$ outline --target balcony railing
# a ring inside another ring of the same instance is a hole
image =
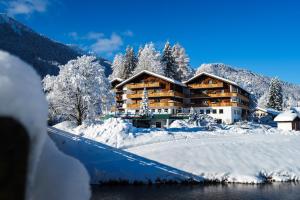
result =
[[[159,87],[161,86],[159,82],[154,82],[152,83],[142,83],[128,84],[127,87],[128,89],[132,89],[147,88],[152,88]]]
[[[164,92],[151,92],[153,93],[149,92],[148,94],[148,97],[183,97],[185,96],[181,93],[172,91],[168,91]],[[135,94],[127,94],[127,98],[141,98],[143,97],[143,93],[139,93]]]
[[[218,83],[206,84],[202,84],[198,83],[200,84],[189,84],[188,86],[194,89],[198,89],[213,88],[220,88],[224,87],[224,84],[222,83]]]
[[[199,94],[191,94],[191,98],[208,98],[223,97],[236,97],[237,95],[237,93],[210,93],[208,94],[203,93]]]
[[[191,102],[190,107],[225,107],[229,106],[234,107],[240,107],[248,109],[249,107],[245,105],[235,102],[221,102],[219,103],[206,103],[208,104],[200,103],[192,103]]]
[[[193,98],[213,98],[230,97],[238,97],[245,101],[249,102],[249,98],[239,93],[232,92],[229,92],[225,93],[215,93],[203,94],[205,93],[199,94],[191,94],[190,97]]]
[[[163,108],[168,107],[181,106],[182,108],[183,104],[179,102],[156,102],[154,103],[149,103],[149,107],[152,108],[157,107],[161,107]],[[140,104],[138,103],[135,103],[131,104],[127,104],[127,108],[130,109],[138,109],[140,108]]]

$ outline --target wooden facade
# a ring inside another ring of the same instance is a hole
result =
[[[119,84],[114,86],[114,89],[116,93],[116,107],[118,111],[133,110],[136,112],[139,110],[144,88],[147,88],[150,109],[169,109],[169,114],[175,114],[189,108],[194,107],[200,108],[231,107],[241,108],[242,116],[247,116],[249,108],[249,98],[250,94],[233,82],[207,73],[202,73],[183,83],[146,71],[144,71],[128,79]]]
[[[174,82],[169,81],[164,79],[159,76],[154,76],[156,75],[146,73],[142,73],[129,81],[129,82],[120,86],[115,87],[117,107],[119,107],[119,110],[125,109],[135,110],[135,112],[138,112],[143,95],[144,88],[146,88],[148,93],[149,105],[150,109],[161,109],[178,108],[183,106],[183,99],[185,96],[183,92],[183,87]],[[123,103],[122,108],[120,108],[121,103]]]
[[[185,83],[190,91],[188,98],[190,98],[190,105],[188,106],[195,107],[201,107],[222,106],[236,106],[241,107],[245,109],[249,109],[249,93],[240,87],[233,83],[229,81],[225,81],[214,76],[209,75],[205,73],[193,78],[186,82]]]

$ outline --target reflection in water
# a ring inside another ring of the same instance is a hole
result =
[[[182,185],[138,186],[102,186],[94,187],[92,200],[98,200],[102,199],[109,200],[158,200],[158,199],[169,200],[181,199],[183,200],[190,199],[194,200],[198,199],[205,200],[240,200],[244,199],[255,200],[300,200],[300,184],[290,183],[275,183],[273,184],[251,185],[236,184],[222,185],[211,185],[207,186],[197,185],[190,186]]]

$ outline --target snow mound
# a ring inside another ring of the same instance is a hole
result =
[[[90,139],[93,139],[99,142],[102,142],[111,146],[118,147],[116,148],[120,147],[126,138],[134,138],[133,134],[129,134],[134,128],[131,123],[128,122],[120,118],[112,118],[105,120],[103,123],[99,122],[94,124],[88,123],[84,123],[80,126],[77,127],[72,130],[72,132],[78,135],[80,135]]]
[[[62,122],[57,124],[52,127],[54,127],[61,130],[66,131],[73,129],[77,127],[76,123],[72,121],[64,121]]]
[[[173,121],[170,125],[169,128],[192,128],[196,127],[196,126],[190,123],[189,123],[185,120],[177,120]]]
[[[191,114],[189,121],[189,123],[194,124],[196,126],[201,127],[207,130],[212,131],[217,129],[221,129],[223,128],[222,124],[218,123],[216,119],[210,116],[205,114],[200,114],[196,113],[192,115]]]
[[[26,191],[26,199],[35,200],[39,199],[48,200],[52,199],[61,200],[69,199],[78,200],[86,200],[90,198],[89,181],[89,177],[84,167],[75,159],[65,155],[57,149],[46,133],[47,129],[47,103],[41,87],[41,80],[32,67],[25,63],[20,59],[0,50],[0,116],[13,118],[22,124],[25,128],[29,136],[30,142],[30,148],[28,164]]]
[[[33,178],[40,154],[43,145],[45,140],[46,134],[39,134],[42,133],[46,133],[47,103],[43,94],[40,79],[32,68],[17,57],[12,56],[6,52],[0,51],[0,116],[11,117],[23,124],[29,134],[31,146],[29,161],[30,165],[28,175],[28,184],[30,188],[34,182]]]

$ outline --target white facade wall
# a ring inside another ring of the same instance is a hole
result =
[[[223,123],[230,124],[235,123],[233,122],[242,120],[242,108],[236,107],[231,107],[225,106],[227,107],[194,107],[194,110],[198,113],[202,114],[206,114],[216,119],[218,119],[222,120]],[[189,113],[190,112],[190,108],[185,108],[184,111],[185,113]],[[208,111],[209,109],[209,113]]]
[[[230,107],[226,106],[228,107],[194,107],[195,111],[198,113],[204,112],[202,114],[206,114],[216,119],[220,119],[223,123],[230,124],[234,123],[234,122],[242,120],[242,108],[238,107]],[[164,109],[164,108],[159,109],[155,108],[156,109],[150,109],[153,114],[176,114],[178,110],[186,114],[190,114],[190,108],[168,108]],[[132,115],[136,114],[136,110],[130,109],[126,109],[125,107],[125,113],[131,114]],[[209,110],[209,113],[206,111]]]
[[[173,108],[163,108],[159,109],[158,108],[152,109],[150,108],[150,111],[154,114],[172,114],[172,109]],[[135,114],[136,112],[136,110],[130,109],[125,109],[125,113],[126,112],[129,114]],[[173,109],[175,109],[175,114],[176,112],[176,111],[178,108],[174,108]],[[139,110],[138,108],[137,110]]]
[[[292,130],[292,122],[279,122],[277,123],[278,129],[285,130]]]

